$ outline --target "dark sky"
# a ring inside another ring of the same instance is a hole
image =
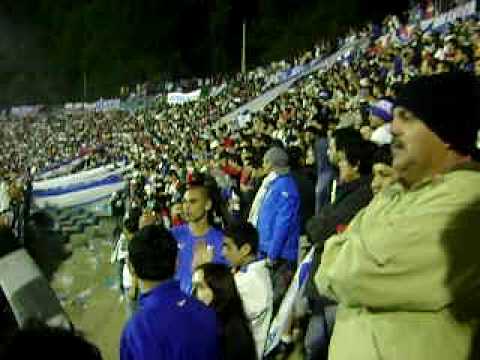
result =
[[[241,20],[245,15],[250,16],[248,63],[254,66],[289,57],[313,45],[320,38],[331,38],[339,34],[350,25],[360,24],[370,19],[381,19],[388,13],[406,9],[408,0],[375,1],[339,0],[182,0],[170,1],[146,0],[0,0],[0,104],[8,102],[61,102],[67,99],[80,99],[82,92],[84,71],[88,78],[88,93],[91,98],[115,95],[122,84],[132,84],[147,80],[157,81],[182,77],[204,76],[219,73],[230,73],[238,71],[240,66]]]

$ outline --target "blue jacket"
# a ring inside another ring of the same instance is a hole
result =
[[[140,308],[127,324],[123,332],[120,345],[120,360],[217,360],[221,358],[221,350],[217,328],[217,319],[214,311],[181,291],[177,281],[169,280],[140,297]]]
[[[259,248],[260,252],[273,260],[283,259],[293,263],[297,261],[300,232],[301,225],[300,220],[300,198],[298,190],[294,180],[292,176],[288,174],[279,177],[270,184],[260,209],[257,225],[260,241]]]
[[[196,242],[200,240],[205,240],[208,245],[213,247],[214,251],[214,263],[228,264],[227,260],[223,257],[222,252],[224,234],[219,230],[212,227],[205,236],[200,237],[196,237],[192,234],[188,223],[171,229],[171,232],[178,244],[177,266],[175,278],[180,281],[180,286],[183,291],[188,294],[191,294],[192,290],[192,270],[193,260]]]

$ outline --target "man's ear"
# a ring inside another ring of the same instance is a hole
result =
[[[205,209],[206,211],[210,211],[211,210],[213,205],[211,200],[209,200],[206,202]]]

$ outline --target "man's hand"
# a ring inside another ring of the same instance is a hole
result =
[[[212,262],[214,257],[214,249],[212,246],[208,246],[205,240],[199,240],[195,245],[192,268],[195,269],[200,266],[204,264]]]

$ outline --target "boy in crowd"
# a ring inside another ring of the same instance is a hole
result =
[[[241,223],[230,226],[226,229],[223,247],[223,255],[231,264],[235,273],[234,277],[240,295],[242,299],[247,317],[250,321],[257,348],[257,352],[260,359],[262,358],[265,344],[267,337],[273,309],[273,293],[271,280],[266,260],[256,260],[256,256],[258,248],[258,234],[255,228],[249,223]]]

